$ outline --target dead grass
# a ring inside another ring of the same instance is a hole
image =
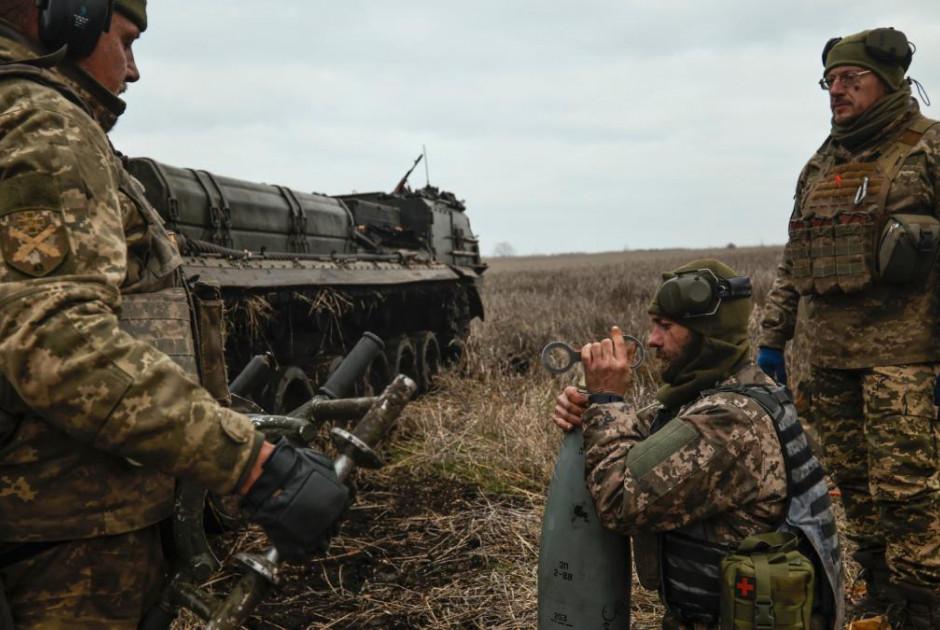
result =
[[[661,272],[699,257],[717,257],[753,279],[756,307],[750,323],[753,339],[766,293],[772,282],[780,247],[705,251],[632,252],[492,260],[483,295],[487,320],[474,323],[460,364],[441,376],[436,391],[412,403],[406,410],[390,452],[392,465],[361,477],[358,500],[328,556],[290,574],[275,596],[261,607],[250,628],[448,628],[522,629],[536,627],[536,571],[541,513],[561,435],[549,422],[555,396],[574,376],[553,377],[538,366],[538,354],[546,342],[559,339],[578,344],[603,336],[614,323],[643,339],[649,329],[646,307]],[[661,611],[655,595],[634,587],[634,628],[655,628]],[[645,366],[634,381],[632,394],[641,405],[652,401],[658,384]],[[798,363],[803,359],[798,346],[792,357]],[[176,628],[195,628],[191,619]]]

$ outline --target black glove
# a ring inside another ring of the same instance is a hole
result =
[[[324,552],[349,501],[349,489],[336,477],[330,457],[311,449],[297,449],[281,438],[276,444],[259,477],[242,499],[242,508],[249,519],[261,525],[283,560],[294,563],[302,562],[318,552]]]

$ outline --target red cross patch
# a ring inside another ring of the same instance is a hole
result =
[[[737,595],[745,599],[752,599],[756,587],[754,578],[747,577],[739,574],[739,578],[735,586]]]

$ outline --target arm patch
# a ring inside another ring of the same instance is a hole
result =
[[[31,172],[6,179],[0,182],[0,250],[7,265],[30,277],[41,277],[49,274],[61,265],[70,252],[70,244],[60,211],[61,201],[59,190],[53,177],[45,173]]]
[[[626,458],[626,465],[634,477],[640,478],[687,445],[699,438],[699,432],[688,423],[677,418],[669,422],[660,430],[638,444],[629,451]]]

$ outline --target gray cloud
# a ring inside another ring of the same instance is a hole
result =
[[[934,1],[910,0],[900,7],[867,0],[846,5],[824,0],[760,3],[738,0],[476,0],[401,0],[385,3],[352,0],[328,5],[301,0],[264,4],[242,0],[164,0],[150,5],[151,27],[134,49],[144,78],[128,92],[129,110],[114,133],[116,145],[126,152],[242,178],[331,193],[391,188],[424,145],[428,146],[431,182],[466,198],[472,223],[488,252],[497,242],[509,242],[521,253],[783,242],[795,178],[804,161],[827,135],[829,114],[825,95],[814,84],[821,71],[819,53],[827,38],[879,25],[895,25],[920,45],[911,73],[940,99],[939,45],[940,17]],[[420,168],[411,182],[424,184]]]

